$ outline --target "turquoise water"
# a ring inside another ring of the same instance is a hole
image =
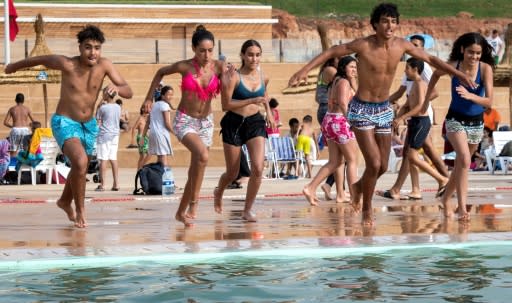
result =
[[[454,246],[418,246],[350,249],[344,248],[321,248],[302,250],[280,250],[261,252],[256,251],[221,254],[187,254],[158,256],[120,258],[78,258],[55,261],[23,261],[18,263],[0,262],[0,302],[9,302],[194,302],[395,302],[512,302],[512,242],[499,244]]]

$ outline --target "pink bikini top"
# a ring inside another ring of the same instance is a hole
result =
[[[196,79],[192,73],[188,72],[182,79],[181,88],[183,92],[185,91],[195,93],[200,101],[205,102],[209,101],[215,97],[220,93],[221,85],[219,77],[214,73],[206,87],[202,87],[196,80]],[[199,67],[195,59],[191,61],[193,65],[196,70],[196,73],[198,78],[202,75]]]

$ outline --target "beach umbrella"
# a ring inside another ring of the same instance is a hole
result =
[[[6,74],[4,73],[0,74],[0,85],[21,84],[42,84],[44,101],[44,105],[45,119],[44,123],[45,127],[48,127],[48,103],[47,84],[52,83],[61,83],[60,71],[46,69],[44,66],[36,66],[18,71],[13,74]],[[36,35],[36,39],[34,47],[29,56],[30,57],[46,55],[50,55],[51,51],[46,44],[44,34],[44,22],[41,14],[38,14],[34,23],[34,28]]]

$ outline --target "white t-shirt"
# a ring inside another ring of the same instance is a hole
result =
[[[429,64],[425,63],[424,64],[424,68],[421,74],[421,78],[428,83],[429,83],[430,80],[432,76],[433,72]],[[408,96],[412,88],[413,82],[413,81],[408,80],[405,74],[404,74],[402,78],[401,85],[406,87],[406,95]],[[431,102],[429,102],[429,106],[427,111],[432,124],[434,123],[433,112],[432,105],[431,107]]]
[[[499,55],[498,50],[500,50],[503,46],[504,43],[503,42],[499,36],[496,36],[496,38],[494,38],[491,36],[487,38],[488,43],[492,46],[493,50],[492,55],[495,56]]]
[[[97,143],[101,144],[111,140],[115,137],[119,135],[120,129],[119,124],[121,112],[121,107],[117,104],[112,102],[103,105],[98,109],[97,114],[97,119],[101,121],[97,138]]]
[[[170,106],[167,102],[163,101],[156,101],[153,105],[150,115],[149,136],[149,148],[148,153],[154,155],[172,155],[173,153],[170,138],[170,131],[165,127],[164,113],[171,110]]]

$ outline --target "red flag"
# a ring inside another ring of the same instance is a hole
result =
[[[16,10],[14,6],[13,0],[9,0],[9,25],[10,37],[10,41],[14,41],[19,30],[18,27],[16,20],[18,16]]]

